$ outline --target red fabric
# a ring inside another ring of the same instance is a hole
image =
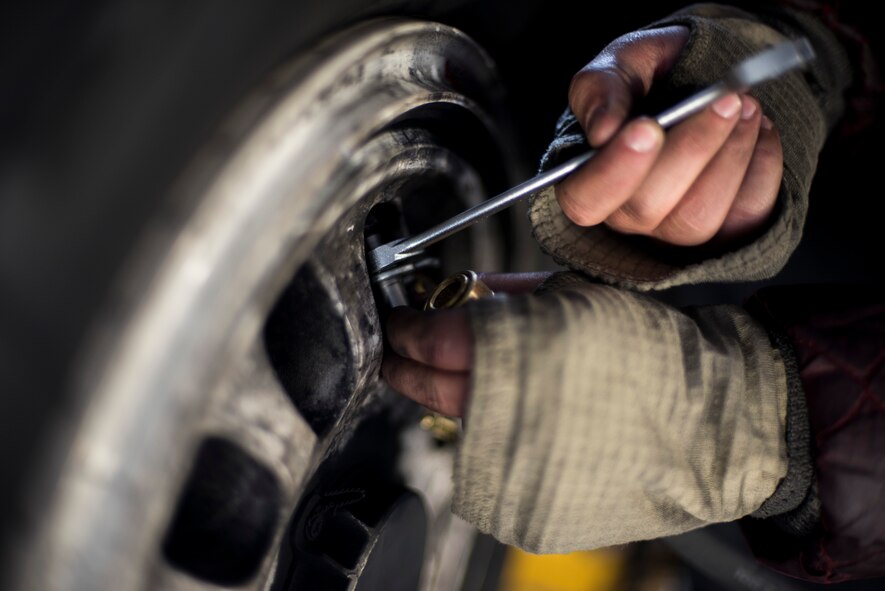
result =
[[[755,304],[789,337],[795,349],[801,383],[805,393],[812,439],[811,450],[821,511],[818,530],[812,537],[799,541],[786,539],[763,527],[746,528],[751,544],[764,561],[784,574],[815,582],[838,582],[853,579],[885,576],[885,294],[882,289],[863,286],[802,286],[787,288],[770,288],[757,295]]]
[[[880,110],[885,87],[882,75],[882,47],[874,45],[873,41],[879,34],[880,20],[878,16],[878,7],[875,3],[847,2],[840,0],[777,0],[780,4],[815,15],[837,38],[843,46],[851,61],[855,79],[846,95],[848,109],[837,131],[840,137],[852,136],[869,127],[875,119],[881,115]]]

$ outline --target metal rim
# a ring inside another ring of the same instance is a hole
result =
[[[362,223],[371,207],[391,198],[416,179],[443,185],[467,205],[484,195],[483,179],[512,175],[505,122],[498,117],[502,94],[487,56],[463,34],[438,24],[386,19],[363,24],[334,38],[279,69],[232,116],[179,181],[166,215],[154,226],[122,287],[120,301],[83,363],[78,385],[80,413],[63,431],[44,483],[42,528],[25,547],[24,588],[123,588],[212,589],[220,585],[170,567],[160,546],[197,452],[208,437],[232,442],[273,476],[277,498],[266,546],[248,576],[222,581],[222,587],[263,588],[272,581],[276,548],[305,483],[327,455],[348,436],[348,420],[383,393],[377,376],[383,342],[375,306],[339,306],[343,299],[372,297],[362,251]],[[342,328],[339,345],[347,350],[349,393],[326,431],[307,421],[278,379],[260,337],[267,318],[296,269],[309,269],[330,301]],[[493,146],[494,162],[477,163],[445,142],[446,128],[454,118]],[[413,481],[434,480],[413,467]],[[490,242],[475,252],[493,253]]]

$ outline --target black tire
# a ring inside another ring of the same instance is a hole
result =
[[[313,0],[299,1],[263,0],[246,3],[193,2],[189,4],[124,2],[54,3],[48,6],[23,5],[4,19],[9,30],[3,35],[2,146],[0,218],[0,295],[3,305],[0,338],[0,418],[0,468],[4,476],[2,506],[8,508],[3,530],[6,536],[23,526],[24,511],[19,483],[27,481],[36,456],[53,430],[52,417],[65,413],[73,362],[108,299],[108,290],[174,178],[226,112],[275,65],[339,28],[368,17],[384,14],[435,14],[433,3],[396,0]]]

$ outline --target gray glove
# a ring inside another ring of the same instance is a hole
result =
[[[734,520],[755,511],[773,493],[788,469],[784,433],[787,387],[783,361],[764,330],[737,306],[716,306],[683,313],[646,296],[588,282],[576,274],[561,274],[548,281],[542,295],[488,299],[470,306],[476,342],[471,401],[466,420],[467,429],[456,461],[454,512],[498,539],[534,552],[568,552],[681,533],[710,523]]]
[[[551,188],[534,195],[529,212],[534,234],[541,247],[562,264],[610,283],[642,290],[661,289],[676,285],[718,281],[758,280],[774,276],[784,265],[801,238],[808,202],[808,194],[820,151],[828,131],[836,122],[844,107],[842,94],[849,82],[851,69],[844,51],[830,32],[809,15],[770,4],[765,15],[756,16],[732,6],[709,4],[692,5],[647,28],[682,25],[691,29],[689,41],[662,88],[680,97],[720,79],[737,61],[789,37],[808,36],[818,56],[806,73],[795,72],[763,85],[753,92],[780,132],[784,158],[784,172],[776,209],[770,223],[758,237],[722,252],[696,248],[662,249],[658,243],[614,232],[604,225],[581,227],[571,222],[560,209]],[[571,112],[567,112],[557,125],[556,136],[543,159],[542,168],[548,168],[586,149],[585,133]]]

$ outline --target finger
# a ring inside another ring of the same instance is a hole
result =
[[[629,79],[629,76],[619,69],[594,69],[582,70],[576,74],[572,81],[569,92],[570,103],[573,111],[581,124],[589,143],[593,147],[599,147],[609,140],[626,119],[632,107],[634,93],[642,93],[642,86]]]
[[[615,40],[573,78],[569,91],[569,104],[582,126],[592,147],[599,146],[608,141],[623,123],[632,108],[633,98],[647,94],[654,81],[670,70],[688,39],[689,31],[685,26],[671,26],[631,33]]]
[[[741,101],[737,94],[730,94],[718,100],[706,109],[673,128],[668,134],[667,140],[654,165],[632,197],[605,220],[612,229],[627,233],[651,235],[682,198],[723,145],[738,122],[741,109]]]
[[[722,147],[706,167],[688,191],[653,233],[655,237],[675,245],[690,246],[702,244],[713,238],[722,226],[748,171],[748,167],[753,155],[759,132],[762,114],[757,101],[750,96],[742,96],[741,118]]]
[[[767,117],[763,117],[757,142],[746,175],[734,201],[718,234],[717,239],[732,240],[756,231],[767,222],[775,206],[781,183],[783,172],[783,151],[778,131]]]
[[[638,189],[646,175],[652,168],[664,142],[663,130],[651,119],[641,118],[630,123],[605,147],[589,162],[556,186],[555,193],[561,209],[571,221],[581,226],[590,226],[600,223],[623,204]]]
[[[392,311],[387,323],[387,336],[392,349],[399,355],[438,369],[453,371],[465,371],[470,369],[472,362],[473,340],[471,330],[466,312],[461,309],[442,310],[431,312],[420,312],[404,306]]]
[[[496,293],[519,294],[525,294],[534,292],[541,283],[551,276],[552,272],[527,272],[525,273],[481,273],[478,275],[480,280]]]
[[[464,413],[469,393],[469,372],[451,372],[430,367],[389,352],[384,358],[382,365],[382,376],[393,389],[424,406],[448,416],[461,417]]]

